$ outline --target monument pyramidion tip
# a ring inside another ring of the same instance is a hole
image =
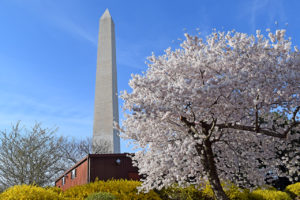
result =
[[[111,17],[108,7],[103,14],[100,19],[108,18],[112,18]]]

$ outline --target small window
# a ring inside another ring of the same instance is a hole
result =
[[[62,179],[62,185],[66,185],[65,184],[66,179],[65,181],[65,175]]]
[[[75,169],[74,168],[71,172],[71,179],[75,179],[75,178],[77,175],[77,170]]]

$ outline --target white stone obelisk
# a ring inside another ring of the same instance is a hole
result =
[[[118,101],[117,79],[116,58],[115,35],[114,22],[107,8],[104,13],[100,19],[99,32],[98,45],[97,60],[97,64],[95,96],[94,114],[93,137],[93,145],[105,145],[109,148],[103,153],[120,153],[120,139],[118,133],[118,131],[113,128],[113,121],[119,122]],[[96,153],[95,150],[97,148],[94,148],[92,153]]]

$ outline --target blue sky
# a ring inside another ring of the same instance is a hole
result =
[[[287,29],[287,35],[291,37],[294,45],[300,45],[300,0],[228,0],[224,1],[210,0],[150,0],[146,1],[138,0],[38,0],[0,0],[0,130],[8,129],[20,119],[25,126],[31,126],[36,122],[42,122],[45,127],[59,127],[57,134],[78,138],[84,138],[92,135],[97,46],[98,25],[100,17],[107,7],[115,23],[117,52],[118,91],[129,90],[128,83],[131,73],[140,73],[146,70],[145,60],[153,52],[158,55],[163,53],[163,50],[169,47],[178,47],[180,42],[177,38],[182,38],[185,32],[197,34],[197,27],[204,37],[214,29],[227,31],[232,29],[254,35],[256,29],[269,29],[283,28]],[[126,147],[125,142],[121,140],[121,152],[131,152],[130,148]],[[123,102],[119,101],[120,107]]]

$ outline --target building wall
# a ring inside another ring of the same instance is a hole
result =
[[[100,180],[119,179],[135,180],[139,180],[140,178],[138,174],[138,168],[132,166],[131,158],[127,157],[127,154],[90,154],[64,173],[61,177],[56,180],[55,186],[65,190],[71,187],[78,185],[82,185],[87,183],[92,182],[97,178]],[[73,169],[77,169],[76,177],[73,179],[71,179],[71,174]],[[65,176],[65,183],[66,184],[62,185],[62,180]],[[115,162],[119,159],[120,163]]]
[[[132,163],[131,158],[127,157],[126,154],[109,154],[107,155],[91,155],[90,158],[90,181],[93,182],[97,176],[99,180],[120,179],[126,179],[139,180],[138,172],[138,168],[132,166]],[[120,164],[116,163],[117,159],[121,160],[120,161]]]
[[[80,164],[79,165],[72,168],[66,173],[65,174],[65,183],[63,186],[62,183],[63,176],[55,182],[55,186],[60,188],[63,190],[65,190],[71,187],[78,185],[82,185],[88,183],[88,159],[86,159]],[[76,169],[76,177],[73,179],[71,179],[71,174],[73,169]]]

